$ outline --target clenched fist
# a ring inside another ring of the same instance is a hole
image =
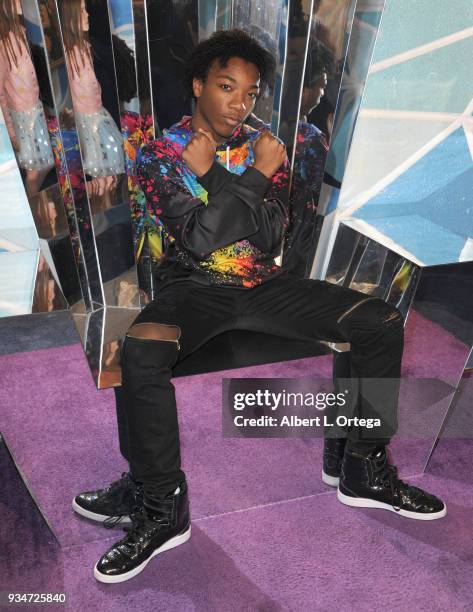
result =
[[[183,151],[182,156],[183,160],[193,173],[200,177],[208,171],[214,162],[217,144],[209,131],[199,128],[198,132],[194,134],[192,138]]]
[[[270,179],[284,162],[286,158],[286,147],[269,131],[264,131],[256,140],[253,147],[254,153],[254,167]]]

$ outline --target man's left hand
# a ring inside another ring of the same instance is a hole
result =
[[[196,132],[183,151],[182,156],[183,160],[193,173],[199,177],[205,174],[210,168],[214,162],[217,144],[209,131],[205,130],[199,128],[198,134]]]

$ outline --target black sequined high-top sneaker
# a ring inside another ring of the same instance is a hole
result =
[[[337,493],[339,501],[349,506],[371,508],[378,508],[392,511],[404,517],[421,520],[432,520],[444,517],[447,513],[446,506],[440,499],[416,487],[404,482],[397,477],[397,468],[388,463],[385,447],[379,447],[365,454],[357,450],[352,449],[347,445],[342,463],[339,487]]]
[[[112,527],[119,523],[129,523],[131,513],[142,505],[143,501],[143,490],[142,486],[133,480],[129,473],[123,473],[120,479],[111,483],[110,485],[102,489],[82,493],[78,495],[73,499],[72,506],[75,512],[89,519],[97,521],[103,522],[106,527]]]
[[[322,478],[323,482],[328,485],[334,487],[338,487],[340,472],[346,444],[346,438],[325,438],[324,441]]]
[[[94,567],[94,576],[98,581],[106,583],[119,583],[134,577],[142,571],[153,557],[159,554],[184,543],[190,538],[191,530],[187,486],[183,481],[176,490],[160,500],[153,500],[152,507],[143,505],[137,512],[131,515],[132,526],[124,528],[127,535],[108,549]]]

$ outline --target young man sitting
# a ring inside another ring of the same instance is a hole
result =
[[[361,440],[355,429],[348,434],[348,440],[325,440],[325,479],[337,487],[339,499],[345,504],[393,510],[402,516],[427,520],[443,517],[447,510],[441,500],[398,479],[395,468],[387,463],[386,448],[394,428],[403,344],[403,322],[398,310],[379,299],[323,281],[299,278],[275,264],[288,219],[285,200],[288,178],[288,164],[284,145],[267,130],[256,130],[244,124],[273,70],[274,60],[257,42],[241,30],[218,32],[196,47],[188,66],[188,86],[195,99],[195,110],[142,151],[138,175],[149,206],[159,216],[166,229],[166,251],[157,273],[158,296],[141,312],[127,334],[121,353],[122,387],[117,393],[117,410],[121,451],[131,470],[107,488],[78,495],[73,502],[74,510],[89,519],[133,523],[126,536],[108,549],[95,566],[94,573],[99,582],[122,582],[140,573],[153,556],[187,541],[191,534],[186,477],[181,468],[178,423],[172,375],[173,366],[212,337],[234,328],[270,333],[288,338],[350,342],[352,371],[362,380],[382,379],[387,382],[377,390],[379,407],[360,398],[361,417],[378,417],[377,410],[388,416],[382,437]]]

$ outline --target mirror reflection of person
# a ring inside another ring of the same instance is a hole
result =
[[[104,107],[102,101],[102,90],[94,72],[91,47],[88,38],[89,19],[84,0],[62,0],[58,4],[60,12],[61,25],[65,49],[65,56],[76,123],[81,149],[84,172],[93,179],[87,186],[89,194],[101,196],[115,188],[117,182],[116,175],[124,173],[125,167],[122,135],[111,115]]]
[[[121,104],[122,110],[125,102],[129,103],[137,94],[135,59],[133,50],[129,48],[124,40],[115,34],[111,33],[111,41],[108,33],[110,26],[106,0],[87,0],[85,5],[89,18],[88,39],[90,43],[94,71],[97,79],[101,86],[102,104],[114,119],[116,124],[120,127],[121,119],[119,110]]]
[[[47,190],[45,190],[39,195],[39,199],[36,218],[37,227],[40,238],[49,237],[54,237],[57,233],[58,214],[55,202],[47,196]]]
[[[53,61],[62,56],[62,50],[60,42],[58,38],[57,33],[52,25],[51,10],[50,6],[48,4],[47,0],[39,0],[39,8],[45,44],[48,55]]]
[[[121,344],[121,340],[114,339],[116,340],[111,340],[105,343],[103,347],[103,355],[99,379],[102,386],[112,386],[120,381],[120,366],[119,355]]]
[[[33,296],[32,313],[41,312],[49,312],[66,307],[61,294],[57,290],[57,285],[45,260],[42,254],[40,254],[37,271],[35,288]]]
[[[20,0],[3,0],[0,4],[0,102],[10,137],[17,156],[19,167],[25,170],[25,187],[29,196],[39,191],[46,176],[54,164],[54,160],[42,104],[39,98],[39,87],[28,45],[24,26]]]
[[[94,578],[105,583],[118,583],[135,577],[158,554],[186,542],[191,534],[188,489],[181,462],[176,400],[171,378],[173,366],[217,334],[236,328],[300,339],[351,342],[351,370],[363,379],[365,393],[358,399],[361,417],[382,416],[384,423],[371,434],[361,426],[345,432],[336,451],[336,464],[324,454],[323,481],[338,487],[338,500],[347,505],[387,509],[409,518],[437,519],[447,514],[443,501],[398,479],[396,469],[388,463],[386,448],[395,429],[403,339],[402,314],[384,301],[347,288],[317,280],[298,278],[275,263],[287,221],[288,161],[284,144],[266,129],[253,129],[245,123],[274,69],[274,58],[254,39],[240,30],[218,31],[196,46],[189,59],[185,83],[196,104],[192,116],[186,116],[142,150],[137,172],[149,206],[161,218],[169,234],[165,254],[157,272],[157,297],[143,309],[126,334],[121,352],[122,386],[117,395],[117,413],[121,451],[131,469],[109,487],[79,494],[73,499],[73,509],[84,518],[111,523],[132,521],[126,536],[108,548],[94,567]],[[367,399],[377,398],[374,407]],[[388,381],[378,387],[381,377]]]
[[[60,290],[56,291],[57,307],[66,307],[63,300],[63,295],[72,305],[80,299],[80,289],[77,275],[72,272],[76,267],[74,255],[74,240],[71,244],[71,237],[68,228],[66,215],[63,201],[59,194],[59,189],[56,187],[43,189],[30,200],[38,236],[48,242],[50,254],[54,263],[57,278],[61,279]],[[48,268],[40,261],[39,270],[44,271]]]
[[[328,79],[333,74],[334,64],[331,52],[321,43],[312,37],[309,42],[302,92],[295,151],[291,197],[290,224],[284,240],[283,262],[286,267],[299,276],[308,277],[316,245],[315,233],[317,209],[328,150],[328,135],[307,119],[319,105],[324,97]]]
[[[307,116],[320,104],[325,92],[325,87],[334,67],[331,52],[323,45],[312,37],[309,42],[301,99],[296,141],[290,199],[289,224],[284,239],[283,264],[286,269],[301,277],[307,276],[315,244],[314,235],[318,201],[323,180],[325,163],[328,150],[327,137],[318,127],[307,121]],[[270,124],[266,124],[258,117],[253,112],[247,121],[250,126],[270,129]],[[256,37],[261,41],[261,33]]]
[[[318,107],[325,94],[325,90],[328,83],[328,77],[333,73],[335,65],[333,57],[329,49],[320,42],[311,38],[309,44],[301,99],[300,116],[300,121],[308,122],[308,117],[315,108]]]
[[[334,2],[315,2],[313,9],[309,47],[320,46],[323,54],[328,58],[332,67],[328,80],[324,88],[324,95],[318,104],[314,106],[311,112],[307,113],[308,122],[317,126],[330,139],[333,128],[333,122],[339,91],[343,64],[342,60],[345,52],[345,40],[351,0],[338,0]]]

